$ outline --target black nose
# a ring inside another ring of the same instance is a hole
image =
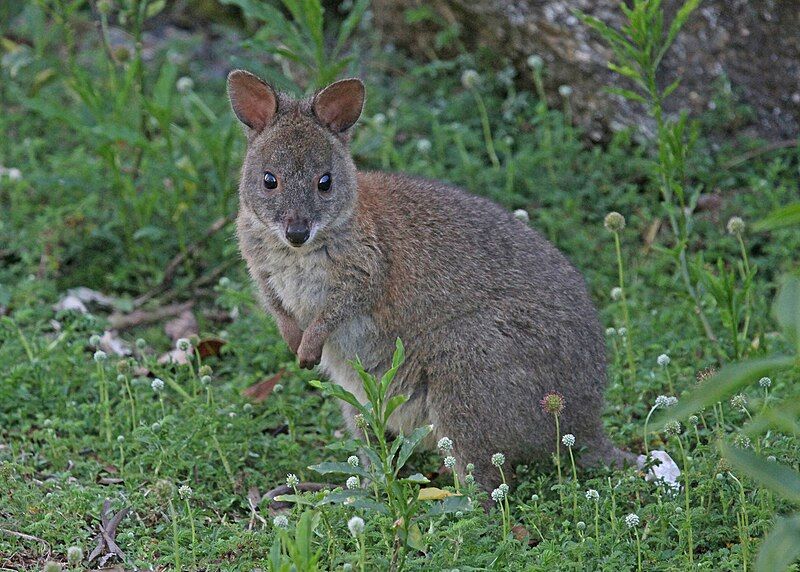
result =
[[[290,222],[287,226],[285,235],[290,244],[294,246],[300,246],[306,242],[310,235],[310,229],[308,224],[304,222]]]

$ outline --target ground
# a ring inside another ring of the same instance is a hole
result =
[[[237,207],[237,170],[245,141],[224,96],[224,70],[238,65],[273,75],[279,66],[260,53],[257,32],[248,49],[239,48],[239,29],[189,33],[166,27],[146,31],[142,52],[110,23],[106,45],[98,40],[90,10],[47,2],[26,5],[2,31],[0,174],[0,559],[0,569],[39,569],[48,559],[67,565],[67,549],[78,545],[87,557],[97,545],[105,499],[111,513],[131,509],[115,530],[128,569],[271,570],[273,539],[295,537],[303,506],[285,512],[290,532],[282,533],[262,495],[295,473],[301,481],[345,480],[308,469],[321,461],[345,461],[356,449],[343,432],[338,402],[308,384],[317,374],[300,370],[272,321],[259,307],[236,246],[231,221]],[[744,570],[753,562],[762,538],[790,505],[723,461],[716,443],[734,437],[765,404],[797,400],[796,373],[773,374],[768,389],[752,378],[742,391],[746,402],[722,402],[679,427],[677,436],[645,431],[645,420],[659,395],[686,396],[704,370],[789,349],[769,309],[782,276],[797,265],[800,235],[790,229],[755,233],[753,223],[798,198],[798,149],[765,147],[760,141],[706,136],[738,113],[723,93],[717,111],[695,118],[698,135],[685,167],[687,186],[699,195],[687,247],[689,268],[719,346],[708,340],[678,274],[658,186],[654,143],[627,129],[600,147],[571,125],[569,93],[558,109],[548,108],[498,63],[465,53],[451,60],[421,64],[383,47],[364,24],[349,43],[354,57],[338,75],[359,74],[370,94],[352,144],[357,165],[443,179],[530,214],[530,223],[564,251],[585,276],[608,333],[609,378],[605,424],[615,442],[630,451],[664,449],[688,476],[689,495],[647,482],[636,468],[573,470],[562,445],[563,486],[555,464],[515,467],[518,483],[509,495],[511,534],[504,536],[502,511],[482,508],[487,495],[471,490],[473,509],[423,517],[404,564],[408,570],[456,569],[547,570],[690,569],[729,570]],[[392,545],[392,520],[379,512],[338,504],[319,507],[322,520],[307,543],[324,568],[388,569]],[[772,431],[753,436],[747,448],[798,468],[798,441],[792,434]],[[731,271],[731,291],[750,317],[746,336],[710,283],[720,271]],[[413,455],[409,467],[448,491],[454,482],[437,454]],[[622,212],[627,224],[620,234],[625,300],[611,290],[619,285],[614,235],[603,227],[608,211]],[[742,246],[725,225],[733,215],[744,219],[742,242],[748,263],[757,270],[749,291],[741,281]],[[183,336],[200,349],[182,366],[159,361]],[[86,287],[111,299],[84,301],[85,310],[64,307],[70,288]],[[355,514],[365,518],[365,533],[353,537],[346,524]],[[461,85],[465,69],[477,69],[477,87]],[[484,104],[493,150],[488,147],[479,107]],[[297,73],[282,88],[312,80]],[[262,396],[242,394],[259,381]],[[565,407],[581,407],[565,395]]]

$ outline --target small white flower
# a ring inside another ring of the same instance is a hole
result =
[[[688,419],[689,424],[696,426],[700,423],[700,418],[696,415],[690,415]]]
[[[473,472],[475,469],[475,465],[472,463],[468,463],[465,468],[467,469],[465,470],[469,473]]]
[[[297,486],[300,482],[298,477],[294,474],[292,473],[288,473],[286,479],[286,484],[291,487],[293,488]]]
[[[503,465],[505,461],[505,457],[504,454],[500,453],[494,453],[491,458],[491,462],[495,467],[499,467]]]
[[[381,126],[385,124],[386,122],[386,116],[382,113],[377,113],[377,114],[373,116],[373,121],[376,125]]]
[[[451,439],[447,437],[443,437],[437,442],[437,447],[441,450],[447,452],[452,451],[453,447],[453,443]]]
[[[509,491],[509,486],[505,483],[503,483],[498,486],[498,490],[500,490],[504,496],[505,497],[507,496]]]
[[[574,435],[572,434],[564,434],[561,440],[563,444],[564,445],[571,448],[575,445],[576,440]]]
[[[633,513],[629,513],[625,518],[625,522],[628,528],[632,528],[636,527],[640,524],[640,520],[638,516]]]
[[[517,219],[521,221],[526,223],[530,221],[530,217],[528,212],[524,209],[518,209],[513,212],[513,216]]]
[[[475,87],[480,81],[480,76],[477,71],[470,69],[463,71],[461,78],[461,82],[465,89],[471,89]]]
[[[539,55],[533,54],[526,59],[527,64],[531,69],[535,70],[539,70],[543,67],[544,63],[543,59]]]
[[[669,365],[670,361],[670,357],[666,354],[662,354],[658,356],[657,360],[657,364],[662,367],[665,367]]]
[[[94,347],[98,347],[99,346],[101,342],[101,338],[99,335],[95,334],[89,338],[89,345]]]
[[[531,499],[532,502],[538,502],[539,500],[539,495],[537,494],[532,494]]]
[[[346,481],[346,487],[351,490],[359,487],[360,483],[360,480],[358,476],[350,476]]]
[[[599,499],[599,494],[597,490],[593,489],[588,489],[585,494],[586,498],[589,500],[598,501]]]
[[[164,390],[165,384],[163,380],[159,378],[155,378],[151,383],[151,387],[154,392],[159,393]]]
[[[464,478],[465,485],[466,484],[470,485],[473,484],[475,481],[474,476],[471,474],[467,474]]]
[[[22,175],[20,170],[17,168],[11,168],[7,169],[6,174],[11,181],[18,181],[22,179]]]
[[[659,395],[655,401],[655,408],[667,408],[675,405],[678,401],[676,397],[672,396]]]
[[[104,351],[100,350],[97,350],[94,354],[94,361],[99,363],[103,362],[107,360],[107,355]]]
[[[189,77],[184,76],[178,79],[176,83],[176,89],[180,94],[185,95],[193,89],[194,85],[194,81]]]
[[[505,496],[505,493],[499,488],[495,489],[491,492],[491,497],[495,502],[499,503],[504,500]]]
[[[623,338],[626,337],[627,333],[627,329],[624,327],[620,327],[622,328],[618,328],[617,333],[618,336]]]
[[[605,332],[608,337],[612,337],[616,336],[617,332],[617,330],[616,329],[612,327],[608,327]]]
[[[573,92],[573,88],[571,86],[567,85],[561,85],[558,89],[559,94],[563,97],[567,98],[571,96]]]
[[[456,461],[455,457],[451,456],[447,456],[444,460],[444,466],[449,469],[453,469],[455,467]]]
[[[117,439],[116,439],[119,444],[121,444],[125,442],[125,437],[122,435],[118,435]]]
[[[190,340],[186,338],[181,338],[177,340],[176,345],[177,349],[178,349],[185,352],[190,350],[192,346]]]
[[[359,465],[359,459],[356,455],[352,455],[348,457],[347,462],[350,466],[354,467],[358,467]]]
[[[181,499],[187,500],[191,498],[193,494],[193,490],[187,485],[183,485],[179,487],[178,492]]]
[[[416,145],[417,151],[423,154],[427,154],[431,151],[432,147],[431,141],[425,138],[419,139]]]
[[[205,386],[209,386],[211,384],[212,380],[211,376],[205,375],[200,378],[201,385]]]
[[[745,394],[741,393],[736,395],[735,395],[730,399],[730,403],[733,408],[738,409],[742,411],[746,410],[747,406],[747,398]]]
[[[365,522],[361,517],[355,516],[348,520],[347,526],[350,532],[353,537],[356,537],[363,533],[365,528]]]
[[[675,420],[670,420],[665,424],[664,429],[665,433],[668,435],[676,436],[680,434],[681,430],[681,427],[679,422]]]
[[[622,288],[618,287],[613,287],[610,293],[612,300],[618,301],[622,296],[622,292],[623,294]]]
[[[273,524],[276,528],[287,529],[289,524],[288,519],[285,515],[279,515],[274,517]]]
[[[762,377],[759,381],[759,383],[760,387],[765,388],[769,388],[771,385],[771,379],[768,377]]]
[[[751,447],[751,441],[749,437],[745,435],[740,433],[735,436],[734,440],[734,444],[736,447],[745,449]]]
[[[734,235],[739,235],[743,233],[745,228],[745,224],[743,220],[738,216],[734,216],[729,219],[727,223],[727,230],[729,234]]]

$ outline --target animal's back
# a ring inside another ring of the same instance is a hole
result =
[[[563,393],[568,405],[563,414],[563,431],[578,434],[586,444],[607,446],[599,423],[605,377],[604,344],[599,323],[580,274],[557,249],[535,231],[492,202],[439,182],[383,173],[364,173],[359,176],[360,202],[372,215],[389,272],[384,303],[375,309],[376,321],[388,339],[395,335],[402,337],[408,349],[407,373],[400,378],[400,388],[417,393],[408,406],[425,410],[413,412],[413,420],[427,419],[437,427],[436,434],[456,439],[460,434],[472,444],[470,454],[481,454],[486,461],[493,451],[502,451],[520,463],[542,457],[554,447],[553,421],[538,408],[538,402],[549,389]],[[476,450],[475,440],[485,444]]]

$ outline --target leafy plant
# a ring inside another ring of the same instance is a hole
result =
[[[254,0],[221,0],[223,4],[235,5],[242,9],[245,16],[259,28],[246,44],[254,50],[267,52],[284,59],[303,71],[307,77],[300,77],[296,74],[291,74],[291,68],[284,66],[281,72],[266,69],[264,75],[280,84],[285,83],[282,74],[290,73],[295,79],[294,88],[299,91],[299,82],[305,79],[308,89],[321,88],[334,81],[354,59],[352,55],[345,55],[345,51],[352,36],[369,6],[369,0],[356,0],[345,19],[341,22],[335,32],[331,31],[331,42],[327,39],[323,5],[320,0],[281,0],[282,5],[288,14],[287,18],[282,10],[265,2]]]

